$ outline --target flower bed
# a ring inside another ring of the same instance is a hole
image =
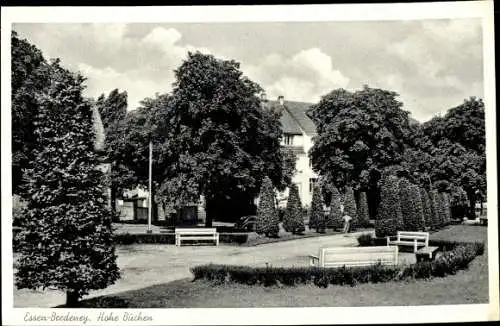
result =
[[[278,285],[292,286],[300,284],[314,284],[320,287],[326,287],[330,284],[349,285],[353,286],[359,283],[374,283],[415,279],[425,279],[433,277],[441,277],[454,274],[459,270],[467,268],[469,263],[477,256],[484,254],[484,243],[465,243],[457,245],[450,251],[446,251],[432,262],[420,262],[407,266],[395,266],[387,267],[379,264],[365,267],[324,268],[316,267],[294,267],[290,268],[280,267],[258,267],[223,265],[210,264],[193,267],[191,271],[194,276],[194,281],[202,279],[210,281],[215,285],[230,283],[236,283],[267,286]]]

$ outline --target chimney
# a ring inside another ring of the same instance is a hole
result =
[[[285,105],[284,104],[284,96],[280,95],[279,97],[278,95],[278,101],[281,106]]]

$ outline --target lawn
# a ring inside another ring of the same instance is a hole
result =
[[[326,307],[416,305],[459,304],[488,303],[488,283],[487,246],[485,254],[474,259],[467,270],[460,271],[455,275],[423,281],[393,282],[378,284],[361,284],[354,287],[346,286],[330,286],[324,290],[313,285],[290,287],[264,287],[235,284],[215,286],[205,281],[191,282],[191,279],[184,279],[117,294],[89,299],[82,302],[83,306],[90,307],[171,308],[196,308],[225,307],[230,308],[245,307]],[[433,239],[464,241],[486,241],[487,228],[478,226],[456,225],[432,234]]]

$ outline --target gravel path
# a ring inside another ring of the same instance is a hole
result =
[[[210,263],[222,263],[226,264],[264,266],[268,263],[272,266],[306,266],[308,262],[308,255],[317,253],[321,246],[357,246],[357,238],[362,232],[357,232],[346,235],[337,235],[293,240],[267,244],[251,247],[242,247],[221,245],[217,247],[213,246],[190,246],[176,247],[172,245],[137,245],[121,246],[117,248],[117,262],[121,272],[121,278],[113,285],[105,289],[91,292],[86,298],[143,288],[151,285],[164,283],[192,276],[189,270],[193,266]],[[65,297],[61,291],[47,290],[42,292],[26,290],[14,290],[14,307],[53,307],[64,303]],[[408,255],[406,259],[410,263],[413,255]]]

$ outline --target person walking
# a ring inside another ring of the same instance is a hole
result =
[[[344,227],[343,232],[345,233],[349,233],[350,229],[350,223],[352,219],[352,217],[346,214],[343,215]]]

